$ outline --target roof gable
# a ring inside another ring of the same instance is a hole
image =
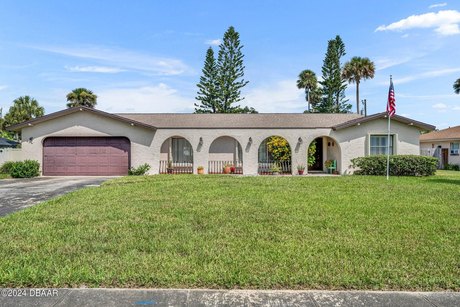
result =
[[[112,119],[129,123],[129,124],[139,126],[150,129],[156,129],[156,127],[124,117],[91,108],[80,106],[82,107],[75,107],[52,113],[27,121],[6,127],[7,130],[12,131],[20,131],[22,128],[36,125],[37,124],[78,112],[89,112],[101,116],[107,117]]]
[[[378,119],[386,119],[388,115],[385,111],[381,113],[379,113],[369,116],[363,117],[340,124],[332,128],[335,130],[339,130],[357,125]],[[395,115],[390,119],[393,121],[397,121],[401,123],[416,127],[421,130],[430,131],[434,130],[437,127],[422,122],[416,121],[399,115]]]

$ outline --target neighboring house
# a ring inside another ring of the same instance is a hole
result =
[[[8,161],[17,161],[21,160],[21,150],[16,148],[19,144],[20,143],[4,138],[0,138],[0,166],[4,163]]]
[[[362,156],[386,153],[387,131],[387,120],[385,112],[365,117],[355,114],[144,114],[140,113],[114,114],[78,106],[8,127],[12,131],[22,131],[22,154],[24,158],[37,160],[41,163],[43,175],[127,175],[128,168],[146,163],[151,166],[150,174],[165,173],[170,166],[176,173],[197,173],[197,166],[203,166],[206,173],[220,173],[224,164],[233,164],[236,173],[249,175],[264,174],[274,162],[267,148],[267,139],[273,136],[281,136],[287,140],[291,149],[291,160],[283,162],[282,172],[296,174],[296,165],[305,165],[307,160],[307,150],[311,142],[316,141],[316,163],[308,171],[325,171],[324,161],[336,159],[337,171],[342,174],[352,173],[351,159]],[[396,115],[392,120],[390,141],[392,154],[420,154],[419,140],[420,131],[435,130],[433,126]]]
[[[460,126],[456,126],[445,129],[424,134],[420,136],[420,140],[421,154],[431,156],[437,157],[439,160],[439,168],[444,168],[448,164],[453,164],[460,165]]]
[[[16,148],[19,144],[18,142],[14,141],[4,138],[0,138],[0,149],[5,148]]]

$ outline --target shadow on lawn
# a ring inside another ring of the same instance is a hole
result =
[[[430,182],[443,183],[451,184],[460,185],[460,180],[451,179],[447,179],[437,178],[435,179],[429,179]]]

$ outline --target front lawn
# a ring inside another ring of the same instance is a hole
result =
[[[10,175],[9,174],[1,173],[0,174],[0,180],[3,179],[10,178]]]
[[[84,189],[0,219],[0,287],[76,287],[84,285],[93,287],[243,288],[286,289],[347,289],[460,290],[460,172],[438,172],[437,176],[426,178],[393,178],[352,176],[334,177],[245,177],[218,175],[201,176],[187,175],[164,175],[145,177],[125,177],[108,182],[101,187]]]

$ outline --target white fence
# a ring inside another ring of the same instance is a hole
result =
[[[21,161],[22,159],[22,154],[21,149],[13,148],[0,148],[0,164],[1,166],[4,162],[11,161]]]

